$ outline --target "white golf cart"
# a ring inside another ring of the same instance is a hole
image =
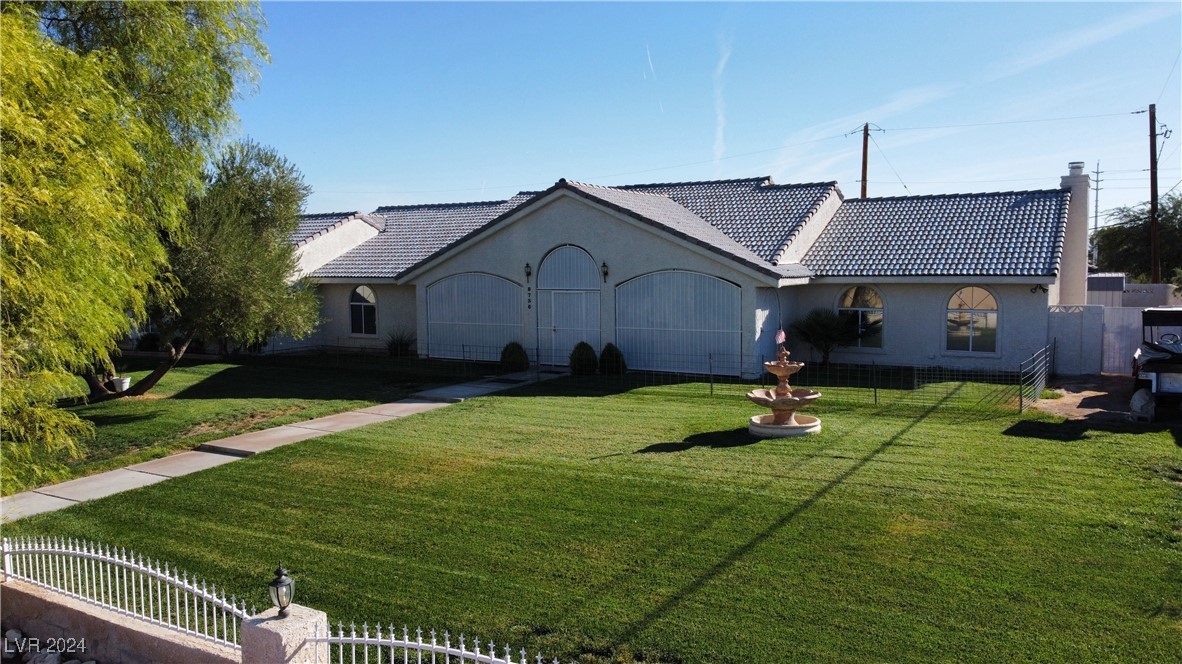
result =
[[[1182,308],[1149,308],[1142,311],[1143,340],[1133,357],[1133,376],[1137,390],[1133,398],[1133,415],[1152,419],[1157,402],[1168,399],[1176,401],[1182,398]]]

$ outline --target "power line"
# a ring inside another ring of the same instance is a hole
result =
[[[849,134],[835,134],[818,138],[711,159],[617,173],[586,176],[590,180],[602,180],[715,163],[719,161],[737,159],[841,138]],[[1130,115],[1145,114],[1146,109],[1129,112],[1043,118],[962,124],[904,127],[882,130],[887,131],[908,131],[995,126],[1103,118]],[[476,187],[422,190],[381,190],[371,191],[349,190],[320,190],[321,193],[402,195],[408,194],[451,193],[503,189],[525,190],[552,185],[549,180],[524,183],[488,185]],[[967,180],[933,181],[924,183],[942,184],[1033,181],[1046,179],[1046,177],[1010,180]],[[1105,171],[1110,172],[1141,172],[1147,169],[1128,169],[1121,171]],[[907,188],[897,171],[891,166],[900,182]],[[881,155],[882,151],[875,140],[876,145]]]
[[[1129,115],[1144,114],[1145,110],[1138,111],[1080,116],[1075,116],[1019,120],[945,125],[890,128],[885,130],[894,131],[925,130],[934,129],[957,128],[1019,124],[1046,122],[1053,122],[1084,119],[1089,119]]]
[[[1169,83],[1174,71],[1178,64],[1180,58],[1182,58],[1182,50],[1180,50],[1178,56],[1176,56],[1175,60],[1168,74],[1161,90],[1159,96],[1155,102],[1159,102],[1164,94],[1164,92]]]
[[[910,196],[911,192],[897,171],[886,156],[877,142],[871,134],[867,134],[878,150],[881,156],[895,174],[899,181]]]

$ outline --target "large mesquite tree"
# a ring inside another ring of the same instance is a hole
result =
[[[5,492],[53,479],[90,426],[53,403],[72,383],[71,374],[109,363],[109,354],[134,321],[144,317],[150,299],[167,301],[173,290],[164,238],[185,238],[186,195],[200,187],[202,170],[234,119],[231,103],[240,85],[253,83],[264,48],[258,36],[262,21],[256,4],[241,2],[7,2],[0,5],[0,177],[3,213],[0,217],[0,379],[0,447],[5,461],[0,467]]]
[[[295,251],[290,239],[310,190],[296,167],[272,150],[249,141],[228,146],[202,194],[189,201],[188,239],[182,243],[170,243],[169,259],[180,289],[179,295],[162,304],[154,321],[160,330],[181,340],[169,348],[169,356],[152,373],[126,390],[128,395],[143,394],[180,360],[191,341],[196,337],[220,343],[224,353],[232,346],[262,343],[278,331],[297,337],[310,333],[318,323],[319,302],[309,282],[297,278]],[[100,385],[92,385],[102,399],[105,389]]]

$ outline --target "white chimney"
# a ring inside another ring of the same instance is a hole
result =
[[[1058,280],[1059,288],[1059,300],[1057,304],[1068,305],[1082,305],[1087,303],[1088,239],[1088,225],[1090,178],[1083,170],[1084,162],[1069,162],[1069,173],[1061,178],[1061,188],[1070,191],[1066,230]]]

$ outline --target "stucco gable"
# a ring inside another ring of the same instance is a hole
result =
[[[800,264],[772,265],[669,197],[658,194],[585,184],[562,179],[551,188],[532,197],[513,209],[464,235],[398,275],[399,280],[411,279],[414,275],[479,237],[494,231],[553,199],[555,194],[565,193],[597,204],[624,215],[661,233],[702,248],[718,257],[771,278],[807,278],[811,273]]]
[[[301,275],[309,274],[325,264],[379,234],[385,226],[385,220],[378,216],[354,212],[302,215],[293,239],[297,261],[297,273]]]

